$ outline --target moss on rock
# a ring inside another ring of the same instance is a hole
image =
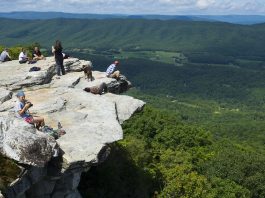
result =
[[[16,164],[15,162],[11,160],[0,154],[0,189],[1,191],[5,191],[6,187],[13,181],[17,178],[21,170],[20,169]]]

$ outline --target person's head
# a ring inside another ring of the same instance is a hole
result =
[[[8,52],[10,50],[7,48],[3,49]]]
[[[90,92],[90,88],[88,87],[83,89],[83,90],[87,92]]]
[[[34,47],[34,51],[39,51],[39,49],[36,45],[36,47]]]
[[[54,48],[57,49],[62,49],[61,41],[57,40],[55,42]]]
[[[24,102],[25,100],[25,93],[21,90],[19,91],[18,91],[16,95],[19,100],[19,101]]]
[[[119,65],[119,61],[117,60],[115,60],[114,63],[116,66]]]
[[[23,48],[21,48],[21,52],[25,53],[26,50]]]

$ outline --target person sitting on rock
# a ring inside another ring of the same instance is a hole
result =
[[[98,86],[88,87],[84,89],[83,90],[87,92],[94,93],[92,94],[97,94],[101,95],[108,92],[108,89],[106,83],[103,83]]]
[[[2,53],[1,52],[0,59],[1,62],[11,61],[12,60],[9,54],[9,49],[7,48],[6,47]]]
[[[31,124],[36,124],[36,127],[39,131],[41,126],[42,127],[45,125],[44,118],[37,116],[32,116],[29,111],[29,107],[30,109],[33,105],[32,103],[25,99],[25,95],[23,91],[17,91],[19,92],[15,95],[17,96],[18,100],[14,108],[16,115],[16,117],[21,118],[22,118],[27,122]]]
[[[21,51],[19,55],[19,63],[21,64],[26,63],[29,59],[27,56],[26,52],[24,48],[21,48]]]
[[[38,47],[35,47],[33,52],[32,55],[33,60],[44,60],[45,58],[40,51]]]
[[[119,65],[119,61],[116,60],[116,61],[107,68],[106,73],[107,75],[106,76],[110,78],[112,78],[119,79],[120,75],[120,71],[115,68]]]

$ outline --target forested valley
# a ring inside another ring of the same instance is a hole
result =
[[[32,28],[44,21],[36,20],[28,21],[27,25],[19,27],[17,32],[9,32],[11,25],[19,25],[20,20],[1,19],[1,39],[6,38],[1,45],[10,46],[12,55],[16,57],[20,46],[25,46],[30,51],[34,45],[28,43],[38,42],[43,52],[49,56],[51,36],[61,35],[65,52],[74,57],[93,61],[93,70],[103,71],[117,58],[121,63],[119,70],[128,77],[134,86],[126,95],[130,95],[147,102],[145,109],[123,124],[124,140],[111,145],[112,151],[106,162],[96,167],[92,167],[90,171],[83,175],[79,188],[84,197],[115,197],[119,198],[128,197],[218,197],[237,198],[246,197],[261,198],[265,197],[265,81],[265,41],[264,36],[265,24],[247,26],[213,22],[198,22],[125,19],[99,20],[76,20],[65,19],[47,20],[44,27]],[[64,27],[56,31],[58,25]]]

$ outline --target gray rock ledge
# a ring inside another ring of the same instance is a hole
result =
[[[136,112],[141,110],[145,104],[144,102],[125,95],[115,95],[114,93],[120,93],[127,90],[132,84],[125,78],[120,81],[106,77],[105,72],[93,71],[94,81],[90,82],[85,78],[82,69],[84,61],[75,58],[65,59],[65,67],[68,73],[59,79],[54,78],[55,72],[55,63],[53,57],[49,57],[45,60],[42,60],[33,65],[29,64],[19,64],[17,60],[0,64],[0,152],[6,156],[16,161],[21,165],[30,166],[24,172],[22,176],[12,183],[6,193],[8,197],[81,197],[77,189],[81,173],[89,168],[92,164],[96,164],[104,160],[109,151],[106,146],[109,144],[122,139],[123,135],[121,124],[132,116]],[[32,125],[28,124],[21,119],[15,118],[13,110],[16,100],[15,94],[20,88],[25,91],[27,99],[31,101],[34,105],[30,110],[32,114],[44,117],[46,124],[56,129],[59,121],[67,133],[56,141],[54,138],[36,130]],[[103,81],[107,84],[112,93],[102,95],[96,95],[83,91],[84,87],[89,87],[101,84]],[[60,146],[62,157],[62,167],[55,171],[52,155],[53,150],[56,145]],[[37,72],[29,72],[30,67],[34,66],[41,67],[41,70]],[[41,189],[43,185],[47,189]]]

